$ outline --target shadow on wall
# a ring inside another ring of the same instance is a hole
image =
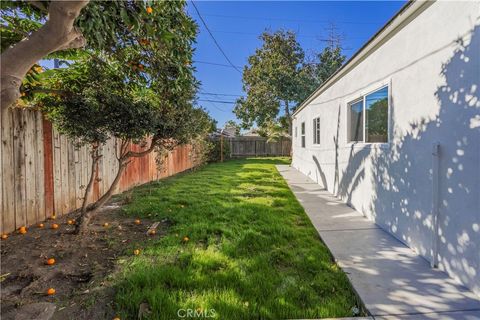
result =
[[[467,44],[461,38],[457,42],[456,49],[450,59],[444,63],[440,72],[445,84],[437,88],[435,95],[438,101],[439,111],[435,119],[422,119],[411,124],[407,131],[394,128],[394,138],[390,149],[362,149],[355,152],[354,147],[350,150],[347,167],[341,172],[337,195],[350,204],[352,195],[361,180],[365,179],[365,163],[370,162],[368,178],[372,180],[374,190],[370,206],[365,208],[379,225],[416,250],[428,260],[432,259],[433,251],[434,231],[432,215],[432,144],[439,141],[440,147],[438,174],[439,189],[438,194],[439,203],[438,230],[438,255],[439,267],[465,284],[475,292],[480,295],[480,96],[480,26],[477,25],[470,33],[471,39]],[[393,102],[390,110],[395,113]]]

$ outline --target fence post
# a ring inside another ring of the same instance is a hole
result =
[[[44,161],[44,191],[45,217],[49,217],[53,214],[54,210],[54,180],[53,157],[53,147],[52,124],[42,116],[43,134]]]
[[[281,154],[282,157],[284,155],[283,148],[283,136],[281,136],[280,139]]]
[[[224,161],[223,152],[223,134],[221,134],[220,139],[220,161],[222,162]]]

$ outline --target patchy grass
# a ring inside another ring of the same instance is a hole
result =
[[[156,220],[169,219],[172,224],[166,236],[150,242],[144,247],[141,255],[133,257],[125,263],[123,271],[118,279],[116,301],[119,314],[124,318],[137,318],[140,304],[147,303],[150,310],[149,319],[179,319],[178,311],[190,309],[203,316],[208,315],[220,319],[251,319],[310,318],[352,316],[352,309],[359,304],[345,275],[333,261],[328,250],[319,237],[302,208],[276,169],[274,164],[289,163],[287,158],[255,158],[208,165],[201,170],[142,186],[133,191],[131,202],[123,210],[132,217],[146,217]],[[180,311],[181,317],[188,311]]]

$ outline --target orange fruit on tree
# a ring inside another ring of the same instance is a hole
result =
[[[60,226],[58,224],[54,223],[51,225],[52,230],[53,229],[56,229]]]
[[[122,320],[118,317],[114,317],[116,318],[113,318],[113,320]]]
[[[139,255],[140,254],[140,250],[138,249],[136,249],[133,251],[134,255]]]
[[[25,226],[23,226],[19,228],[19,232],[20,234],[24,234],[27,233],[27,230]]]
[[[39,229],[40,228],[44,228],[44,224],[43,223],[39,223],[41,224],[38,224]]]
[[[156,230],[152,229],[154,230],[150,230],[149,233],[151,235],[155,235],[156,234]]]
[[[104,227],[108,227],[109,225],[108,221],[107,223],[106,221],[103,225]]]
[[[54,295],[56,292],[57,291],[53,288],[49,288],[47,291],[47,295]]]
[[[47,265],[54,265],[55,263],[55,259],[53,258],[49,258],[46,262]]]
[[[138,219],[135,219],[134,223],[138,225],[142,222]]]
[[[73,225],[74,224],[74,220],[69,219],[67,222],[68,225]]]
[[[150,14],[154,11],[153,10],[151,7],[147,7],[146,10],[147,13]]]
[[[4,234],[1,235],[1,239],[5,240],[6,239],[8,238],[8,235],[4,233]]]

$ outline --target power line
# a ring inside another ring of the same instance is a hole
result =
[[[193,0],[191,2],[196,12],[203,24],[206,29],[210,35],[217,47],[220,51],[231,66],[240,73],[242,73],[231,61],[221,47],[217,41],[208,27],[205,21],[201,15],[198,9]]]
[[[198,101],[207,102],[220,103],[229,104],[233,104],[237,102],[233,101],[229,101],[219,100],[203,99],[198,99]]]
[[[192,62],[203,64],[214,65],[226,67],[233,68],[242,68],[238,66],[233,66],[229,64],[223,64],[211,62],[201,61],[196,60]]]
[[[219,96],[227,96],[238,97],[242,97],[243,95],[234,94],[230,94],[216,93],[204,92],[200,92],[200,94],[210,95]]]
[[[250,32],[234,31],[213,30],[212,31],[212,32],[219,33],[236,34],[252,36],[259,36],[262,34]],[[327,39],[319,37],[321,36],[310,34],[303,34],[299,33],[295,35],[300,38],[313,38],[319,41],[330,41]],[[345,39],[348,40],[364,40],[368,38],[369,37],[347,37],[346,35]]]
[[[206,16],[225,18],[231,19],[232,18],[237,19],[260,20],[269,20],[293,22],[310,23],[324,23],[328,24],[329,23],[354,24],[368,24],[373,25],[380,24],[383,22],[376,22],[354,21],[344,21],[320,20],[316,20],[302,19],[304,20],[296,19],[281,18],[267,17],[263,17],[241,16],[230,15],[208,14],[203,14]]]
[[[215,33],[234,34],[243,35],[256,36],[260,36],[261,34],[250,32],[232,31],[214,30],[210,30]],[[318,35],[308,35],[299,33],[295,35],[300,38],[314,38],[320,41],[329,41],[329,39],[322,38]],[[346,36],[344,40],[365,40],[369,38],[367,37],[350,37]]]

